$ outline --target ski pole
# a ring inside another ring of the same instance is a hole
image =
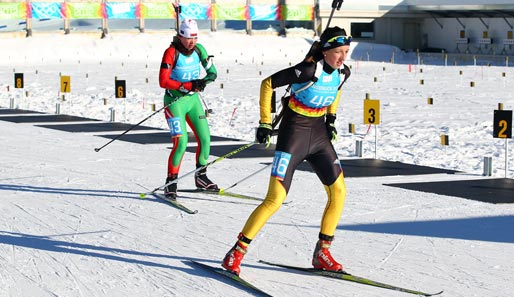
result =
[[[290,84],[286,89],[284,94],[281,98],[282,108],[278,115],[273,119],[272,123],[272,127],[275,128],[280,122],[283,116],[284,110],[286,108],[284,108],[287,102],[286,97],[289,92],[290,92],[291,86]]]
[[[174,4],[173,4],[176,15],[176,32],[179,33],[180,18],[181,8],[180,4],[176,3]]]
[[[266,167],[261,168],[258,170],[240,180],[228,187],[224,189],[225,188],[221,188],[220,191],[221,192],[223,192],[230,189],[234,187],[240,183],[252,177],[257,174],[266,169],[274,163],[271,163],[265,166]]]
[[[149,192],[140,194],[140,197],[143,198],[147,195],[150,195],[154,193],[159,190],[161,190],[170,185],[176,183],[181,179],[192,174],[204,169],[213,164],[227,158],[232,156],[252,146],[258,142],[254,141],[250,143],[249,143],[238,148],[208,163],[177,178],[163,185],[156,188]]]
[[[102,146],[93,150],[96,152],[98,152],[103,148],[127,133],[147,120],[159,112],[163,110],[166,106],[165,104],[164,106],[147,117],[141,121],[125,131],[123,133],[112,139],[108,142]]]
[[[199,96],[202,102],[205,107],[205,112],[207,117],[208,115],[213,113],[213,110],[209,108],[204,99],[203,100],[203,95],[202,97],[198,91],[198,96]]]
[[[334,0],[332,3],[332,8],[331,13],[330,15],[327,23],[326,28],[328,28],[332,18],[335,10],[340,10],[342,4],[344,0]]]

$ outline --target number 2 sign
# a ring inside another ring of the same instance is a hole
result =
[[[493,137],[496,138],[512,138],[512,110],[495,110],[494,113],[494,118]]]

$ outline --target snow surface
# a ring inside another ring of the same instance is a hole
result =
[[[443,296],[511,296],[513,291],[514,251],[514,205],[489,204],[475,201],[384,186],[383,183],[481,179],[484,155],[493,157],[493,177],[513,177],[513,168],[505,169],[505,141],[492,138],[493,112],[501,102],[507,110],[514,106],[510,88],[514,70],[504,65],[487,66],[488,60],[457,60],[457,66],[444,66],[441,55],[424,56],[420,65],[417,56],[388,46],[353,43],[351,59],[352,75],[345,86],[337,122],[339,139],[335,146],[341,158],[355,158],[355,142],[363,139],[365,157],[457,170],[463,173],[345,179],[349,192],[331,252],[350,272],[384,282],[428,292],[446,291]],[[140,199],[137,195],[164,183],[169,144],[142,144],[114,141],[99,152],[93,150],[109,141],[95,133],[72,133],[38,127],[36,123],[13,123],[0,120],[0,190],[3,195],[0,204],[0,296],[242,296],[250,294],[188,263],[194,259],[217,267],[257,203],[200,194],[186,194],[181,201],[200,213],[193,215],[184,214],[152,198]],[[158,87],[158,71],[161,58],[172,37],[171,33],[111,34],[100,40],[98,34],[38,34],[30,38],[0,37],[0,106],[9,107],[12,98],[17,108],[54,113],[59,103],[61,113],[108,121],[114,109],[117,121],[134,124],[152,114],[152,104],[161,108],[163,91]],[[314,173],[297,171],[286,204],[269,221],[250,246],[242,268],[242,276],[274,296],[405,296],[409,294],[290,272],[257,263],[259,259],[304,266],[309,266],[327,196]],[[214,55],[219,77],[201,96],[214,113],[209,117],[212,135],[252,141],[258,118],[258,98],[261,79],[302,59],[312,42],[311,36],[276,37],[217,32],[201,34],[200,42]],[[270,158],[244,159],[226,159],[209,167],[209,176],[224,188],[260,169]],[[269,171],[264,171],[232,188],[235,192],[264,197]],[[363,124],[363,101],[367,94],[381,101],[381,123],[376,129]],[[114,77],[127,81],[127,99],[114,99]],[[180,173],[184,174],[194,169],[194,155],[186,152]],[[60,75],[71,75],[71,93],[60,94]],[[162,113],[148,119],[143,125],[166,128]],[[13,73],[25,73],[25,89],[13,89]],[[184,178],[178,187],[193,188],[193,178]],[[451,145],[442,147],[439,135],[448,133]],[[348,134],[348,124],[355,123],[356,135]],[[433,97],[434,105],[427,104],[427,97]],[[514,164],[511,148],[508,164]]]

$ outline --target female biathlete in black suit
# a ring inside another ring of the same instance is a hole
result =
[[[342,84],[351,73],[344,63],[350,48],[351,37],[346,35],[345,30],[338,27],[329,27],[321,35],[317,51],[297,65],[280,71],[263,80],[261,84],[260,97],[260,123],[255,136],[260,143],[268,143],[272,133],[271,104],[273,89],[291,84],[291,95],[287,104],[284,108],[284,114],[280,125],[268,190],[265,200],[257,207],[249,217],[233,248],[226,255],[221,266],[236,274],[240,274],[240,265],[250,243],[272,215],[279,209],[287,195],[295,169],[304,160],[308,161],[323,184],[329,197],[322,217],[319,238],[314,251],[312,264],[315,268],[336,271],[342,270],[343,266],[334,260],[329,250],[344,204],[346,193],[343,173],[339,160],[331,142],[337,135],[334,125]]]

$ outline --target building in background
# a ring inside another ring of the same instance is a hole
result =
[[[506,55],[513,54],[514,0],[456,0],[452,1],[430,0],[345,0],[340,10],[335,12],[331,21],[330,26],[336,25],[346,28],[356,40],[377,43],[394,45],[406,51],[432,51],[454,53],[487,54],[499,54]],[[319,15],[320,23],[318,30],[324,28],[330,15],[332,1],[319,0]]]

